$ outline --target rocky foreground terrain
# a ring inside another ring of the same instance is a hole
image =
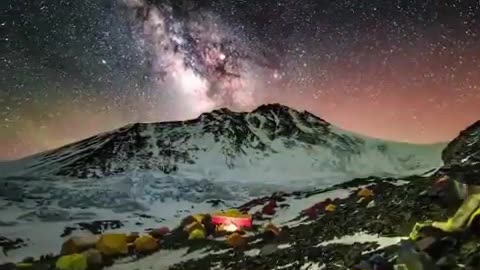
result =
[[[283,224],[282,233],[276,237],[266,237],[260,230],[246,233],[247,245],[242,248],[230,248],[226,243],[224,238],[208,238],[204,240],[187,240],[188,235],[179,227],[164,237],[161,241],[159,251],[144,257],[131,256],[117,260],[108,268],[112,269],[352,269],[363,260],[371,258],[376,254],[386,262],[392,261],[387,268],[376,269],[392,269],[402,240],[407,238],[415,223],[430,220],[444,220],[458,207],[459,201],[448,192],[448,185],[440,186],[432,185],[433,177],[411,177],[400,181],[396,179],[363,179],[350,182],[327,189],[307,193],[275,194],[270,197],[260,198],[239,208],[253,212],[272,201],[276,201],[278,206],[276,215],[281,215],[281,204],[284,208],[293,207],[295,199],[305,200],[309,198],[318,198],[325,201],[327,195],[341,194],[336,191],[348,191],[348,195],[340,198],[329,197],[337,207],[333,212],[327,212],[318,207],[318,211],[307,210],[311,205],[305,205],[305,211],[300,211],[297,217]],[[460,234],[446,234],[433,230],[427,230],[426,234],[434,237],[422,238],[416,242],[418,250],[422,250],[431,257],[431,261],[442,269],[479,269],[480,241],[473,228]],[[35,261],[32,269],[54,269],[55,258],[48,258],[41,261]],[[356,194],[361,187],[368,187],[374,195],[363,199]],[[270,216],[257,214],[255,224],[261,224]],[[14,264],[3,265],[0,269],[17,269]]]
[[[371,258],[376,254],[388,261],[396,256],[399,245],[394,243],[408,236],[415,223],[430,220],[444,220],[459,203],[453,203],[448,195],[432,188],[430,179],[413,177],[401,184],[393,180],[379,180],[369,183],[362,181],[351,182],[341,188],[367,184],[376,194],[372,199],[360,201],[355,191],[349,197],[337,201],[338,207],[334,212],[321,214],[317,217],[311,216],[292,226],[283,228],[284,236],[264,241],[262,235],[254,235],[249,240],[249,245],[246,251],[227,250],[216,242],[188,248],[193,250],[210,246],[214,253],[199,259],[194,259],[174,265],[169,269],[352,269],[363,260]],[[436,253],[431,254],[433,263],[439,262],[441,269],[478,269],[479,265],[474,255],[480,251],[480,243],[473,233],[467,232],[463,235],[446,235],[442,236],[440,232],[432,230],[431,235],[437,237],[427,246],[419,241],[419,248],[429,252],[431,248],[436,248]],[[390,263],[391,268],[378,268],[381,269],[393,269],[394,263]]]

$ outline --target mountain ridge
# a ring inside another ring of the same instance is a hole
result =
[[[211,111],[200,114],[197,118],[183,120],[179,120],[146,122],[138,122],[130,123],[108,131],[103,132],[80,139],[80,140],[71,142],[59,147],[49,149],[36,153],[15,159],[4,160],[0,160],[0,163],[4,163],[13,162],[47,154],[54,151],[69,147],[100,136],[119,132],[127,129],[145,125],[157,124],[162,125],[178,125],[182,123],[185,124],[195,123],[202,119],[211,119],[215,115],[226,113],[230,113],[239,115],[248,113],[252,113],[264,110],[270,108],[282,108],[308,114],[310,116],[316,118],[320,121],[324,122],[326,126],[334,126],[335,128],[359,137],[388,142],[408,145],[425,146],[437,146],[444,147],[452,141],[428,143],[416,143],[405,141],[388,140],[378,137],[366,135],[345,129],[334,125],[322,118],[306,110],[298,110],[279,103],[270,103],[261,105],[253,110],[252,112],[241,112],[233,111],[226,107],[222,107]],[[478,121],[478,125],[480,125],[480,121]]]

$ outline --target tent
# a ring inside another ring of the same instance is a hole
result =
[[[232,231],[236,231],[242,229],[247,229],[252,227],[252,216],[249,214],[244,214],[239,211],[235,209],[231,209],[223,212],[212,213],[212,224],[219,226],[219,230]]]

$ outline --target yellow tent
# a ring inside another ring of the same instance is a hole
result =
[[[205,239],[206,235],[205,230],[203,229],[198,228],[193,230],[192,230],[189,235],[188,239],[191,240],[196,240]]]
[[[127,238],[127,234],[112,233],[110,234],[105,234],[101,236],[96,245],[96,247],[102,254],[110,256],[123,255],[129,254],[128,253]]]
[[[70,255],[62,256],[57,260],[56,265],[57,270],[86,270],[88,265],[86,256],[82,254],[72,254]]]
[[[143,235],[139,237],[134,241],[135,249],[138,252],[150,252],[155,251],[158,247],[159,246],[157,240],[151,236],[149,235]]]

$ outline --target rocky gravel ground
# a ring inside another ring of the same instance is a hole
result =
[[[255,244],[250,244],[246,252],[231,250],[225,253],[207,256],[195,261],[188,261],[175,265],[170,269],[275,269],[315,269],[321,266],[325,269],[350,269],[362,260],[365,256],[385,252],[385,257],[393,256],[396,250],[395,246],[375,251],[380,245],[375,242],[344,244],[320,244],[346,236],[361,233],[383,237],[407,237],[415,223],[430,220],[445,220],[448,215],[459,204],[446,201],[447,197],[431,190],[431,180],[427,178],[412,177],[400,186],[394,179],[386,180],[357,180],[334,188],[367,185],[375,193],[374,197],[360,202],[356,193],[352,193],[348,198],[335,201],[338,206],[334,212],[321,214],[315,219],[302,222],[297,226],[289,228],[284,239],[263,240],[261,235],[252,236],[249,242]],[[273,246],[273,252],[263,252],[266,246]],[[255,249],[259,250],[258,255],[254,252],[247,252]],[[445,207],[448,202],[451,207]]]
[[[444,220],[458,208],[460,201],[447,193],[448,187],[438,189],[432,185],[433,178],[423,177],[413,177],[400,181],[396,179],[360,179],[320,191],[276,194],[269,198],[260,199],[239,208],[252,208],[273,199],[286,204],[291,197],[302,198],[312,196],[332,190],[350,188],[353,192],[346,198],[341,199],[331,198],[332,203],[338,207],[332,212],[324,211],[312,216],[308,211],[301,211],[295,219],[288,225],[283,226],[281,234],[275,237],[267,236],[258,229],[246,234],[247,245],[241,248],[231,249],[222,238],[191,241],[181,227],[175,229],[161,241],[161,250],[176,250],[187,247],[187,255],[202,251],[204,255],[196,258],[186,259],[170,266],[170,270],[205,269],[329,269],[354,269],[356,265],[377,255],[392,267],[401,247],[397,242],[402,238],[407,238],[415,223],[431,220]],[[424,231],[427,237],[413,244],[417,249],[430,256],[430,260],[440,269],[480,269],[480,242],[474,228],[458,234],[446,234],[432,229]],[[44,258],[43,261],[35,261],[32,269],[53,269],[55,258]],[[362,199],[356,194],[360,187],[366,187],[373,192],[373,196]],[[136,269],[143,270],[144,257],[132,257]],[[266,217],[261,218],[255,214],[258,219],[255,224],[265,223]],[[3,265],[0,269],[16,269],[14,265]],[[382,243],[382,239],[389,239],[392,243]],[[158,260],[167,260],[159,255]],[[312,205],[304,205],[306,210]],[[349,241],[343,241],[347,235]],[[365,239],[365,236],[375,236]],[[158,256],[154,253],[148,256]]]

